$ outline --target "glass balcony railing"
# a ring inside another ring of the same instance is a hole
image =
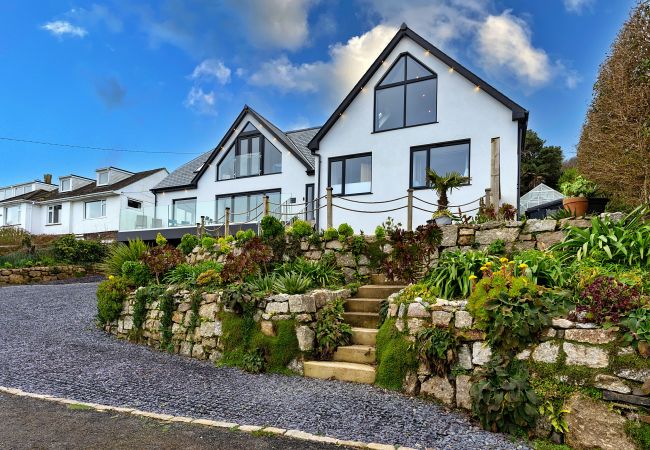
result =
[[[223,225],[225,221],[225,208],[230,206],[230,224],[259,223],[264,215],[264,207],[262,193],[244,196],[226,197],[210,202],[190,202],[184,201],[180,204],[160,206],[144,206],[138,209],[130,208],[125,208],[120,211],[120,231],[148,230],[183,227],[193,227],[200,223],[202,215],[205,225]],[[289,222],[295,218],[311,220],[313,215],[313,209],[308,207],[295,196],[289,194],[269,193],[269,214],[285,222]]]

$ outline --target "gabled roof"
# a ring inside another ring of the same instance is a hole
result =
[[[1,203],[19,200],[30,201],[40,201],[62,200],[75,197],[110,192],[123,188],[154,174],[161,171],[166,171],[165,167],[135,173],[128,177],[111,184],[98,186],[95,181],[70,191],[61,192],[57,189],[50,191],[38,190],[25,194],[3,200]]]
[[[476,85],[512,111],[512,120],[527,121],[529,112],[492,86],[455,60],[409,28],[404,22],[396,34],[363,76],[345,98],[310,142],[307,147],[313,151],[318,150],[320,141],[326,134],[356,97],[361,90],[369,81],[382,64],[395,48],[402,38],[408,37],[434,56]]]
[[[236,133],[247,114],[252,115],[272,136],[283,144],[305,167],[309,175],[314,173],[314,157],[306,145],[319,129],[313,128],[284,132],[271,122],[246,104],[225,135],[214,149],[201,155],[193,160],[178,168],[151,190],[156,192],[189,188],[194,188],[211,163],[217,158],[232,135]]]

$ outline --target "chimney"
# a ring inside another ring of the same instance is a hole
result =
[[[44,173],[43,178],[44,183],[49,184],[51,184],[52,180],[52,174],[45,174]]]

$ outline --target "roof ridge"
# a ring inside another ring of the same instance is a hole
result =
[[[293,130],[286,131],[283,133],[287,134],[305,131],[322,128],[322,125],[318,126],[304,128]]]

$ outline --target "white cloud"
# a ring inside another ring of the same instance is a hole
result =
[[[198,80],[209,80],[213,79],[218,81],[220,84],[225,85],[230,81],[231,75],[231,71],[221,60],[213,59],[206,59],[196,66],[190,76],[191,79]]]
[[[273,86],[284,92],[292,91],[307,92],[315,92],[319,90],[320,81],[322,81],[321,74],[324,70],[327,70],[326,64],[321,62],[298,64],[293,64],[285,54],[275,59],[270,60],[263,63],[258,71],[251,75],[249,80],[251,84],[259,86]]]
[[[573,13],[580,14],[586,8],[591,6],[594,0],[564,0],[564,5],[566,10]]]
[[[214,91],[204,92],[202,88],[198,87],[192,87],[187,96],[184,103],[185,107],[194,111],[200,114],[211,115],[215,115],[216,111],[215,107],[216,101],[216,95]]]
[[[58,20],[45,23],[41,28],[49,32],[53,35],[58,37],[62,37],[66,35],[74,36],[79,37],[83,37],[88,33],[85,29],[81,27],[72,25],[71,23],[67,21]]]
[[[483,67],[492,72],[501,71],[505,68],[520,81],[531,87],[538,87],[547,83],[553,76],[551,64],[545,51],[534,47],[531,42],[531,33],[526,23],[522,20],[512,15],[508,10],[497,16],[489,15],[478,31],[477,37],[478,49]]]
[[[240,13],[248,29],[248,33],[258,47],[290,49],[295,50],[305,45],[309,37],[308,11],[315,2],[314,0],[240,0],[231,2],[236,11]]]

